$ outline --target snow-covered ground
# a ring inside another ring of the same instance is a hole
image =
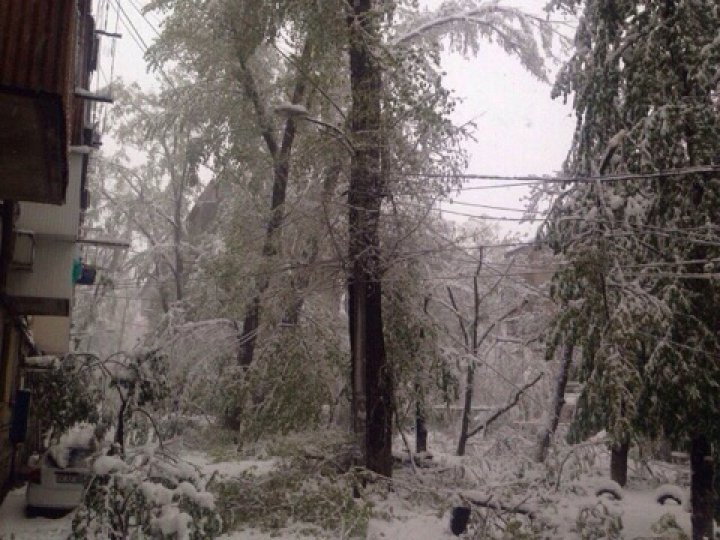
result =
[[[278,461],[274,459],[269,459],[263,460],[247,459],[231,461],[214,461],[207,455],[199,451],[187,451],[182,454],[183,459],[201,470],[205,476],[210,476],[214,474],[227,478],[237,477],[243,473],[251,473],[255,475],[259,475],[266,474],[276,468]]]
[[[63,540],[67,538],[71,530],[72,514],[58,519],[52,519],[40,517],[28,519],[25,515],[25,487],[10,492],[0,508],[0,539],[5,540]]]
[[[451,476],[462,470],[464,487],[458,488],[451,482],[434,481],[433,472],[419,470],[417,475],[408,468],[399,470],[395,480],[397,487],[374,500],[374,515],[369,522],[366,536],[367,540],[439,540],[455,538],[449,528],[449,509],[459,502],[461,496],[484,500],[491,495],[511,508],[520,500],[524,508],[532,509],[542,521],[554,527],[554,532],[544,531],[542,538],[572,539],[581,537],[577,529],[578,518],[583,508],[594,508],[620,518],[622,526],[621,538],[631,540],[641,538],[679,538],[653,530],[653,524],[658,523],[664,515],[671,516],[687,535],[690,529],[690,518],[687,509],[687,490],[672,483],[664,485],[632,475],[628,487],[620,490],[606,479],[606,456],[601,452],[595,464],[576,477],[563,482],[562,489],[556,492],[550,489],[543,493],[531,479],[531,472],[520,480],[530,486],[526,491],[502,491],[512,476],[513,460],[507,456],[495,458],[497,462],[493,464],[484,457],[459,458],[449,454],[438,453],[435,457],[438,467]],[[10,492],[0,509],[0,540],[58,540],[66,538],[71,529],[72,515],[57,519],[24,517],[25,497],[24,488]],[[195,450],[183,452],[183,457],[207,475],[229,480],[250,474],[259,478],[277,471],[283,461],[279,458],[225,458],[215,461],[201,451]],[[311,538],[300,523],[269,532],[250,528],[225,534],[222,540],[263,540],[278,539],[295,540]],[[620,492],[621,500],[613,500],[612,496],[595,494],[601,487]],[[681,505],[670,499],[663,506],[656,501],[663,493],[683,500]],[[424,494],[412,493],[415,488],[426,490]],[[511,511],[503,515],[506,519],[516,516]]]

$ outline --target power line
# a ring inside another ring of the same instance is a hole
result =
[[[617,174],[564,176],[534,175],[497,175],[477,173],[433,173],[411,172],[401,173],[402,176],[424,178],[453,178],[471,180],[502,181],[509,181],[524,182],[516,185],[529,185],[545,183],[593,183],[599,181],[604,182],[663,178],[689,175],[694,174],[706,174],[720,172],[720,165],[704,165],[660,170],[646,173],[621,173]],[[482,189],[482,186],[477,188],[462,188],[465,189]]]
[[[572,262],[555,263],[544,266],[540,266],[530,270],[508,272],[492,269],[490,273],[459,273],[430,276],[415,276],[420,281],[444,281],[462,279],[498,277],[498,272],[502,272],[502,276],[515,277],[532,277],[556,273],[560,268],[573,266]],[[236,274],[233,279],[243,279],[253,277],[263,277],[275,274],[280,274],[305,268],[312,268],[316,265],[322,267],[339,269],[344,259],[325,259],[312,264],[299,264],[287,265],[283,268],[273,270]],[[613,266],[607,269],[611,272],[615,270],[638,270],[709,263],[720,263],[720,258],[696,259],[676,261],[659,261],[655,262]],[[660,272],[641,276],[651,278],[674,277],[693,279],[715,279],[719,277],[720,273],[675,273]],[[116,282],[111,290],[142,290],[149,282],[138,284],[136,280],[128,282]],[[203,278],[186,278],[183,283],[216,283],[220,280],[216,277],[207,277]],[[155,283],[156,285],[167,284],[171,285],[175,282],[172,276]],[[402,257],[415,256],[425,251],[397,254]],[[378,281],[387,282],[399,281],[406,278],[383,278]],[[525,264],[524,268],[534,268]],[[465,262],[472,263],[477,262],[473,260]],[[487,264],[497,266],[492,262]]]
[[[122,6],[120,0],[115,0],[116,9],[119,15],[121,14],[124,18],[124,24],[126,28],[131,35],[135,40],[137,44],[143,53],[147,52],[148,46],[144,39],[138,30],[126,11]]]
[[[120,3],[120,0],[115,0],[114,8],[122,22],[131,37],[142,53],[145,55],[149,48],[147,44],[130,17]],[[161,66],[157,65],[157,69],[160,75],[171,88],[175,89],[174,83]]]
[[[161,34],[157,28],[149,19],[146,15],[134,0],[130,0],[130,3],[135,10],[155,34],[160,38]]]
[[[400,252],[396,250],[382,250],[387,256],[388,263],[423,255],[446,254],[455,251],[463,252],[483,249],[525,247],[547,245],[550,240],[537,240],[529,242],[517,242],[489,243],[465,245],[459,244],[463,240],[450,240],[443,238],[443,242],[452,242],[448,246],[425,248],[415,250]],[[674,228],[666,228],[654,226],[648,226],[653,234],[671,238],[676,235],[682,235],[687,242],[714,246],[720,246],[720,242],[715,242],[698,238],[691,233],[704,230],[706,227]],[[286,215],[283,227],[287,227],[299,222],[308,215],[298,210],[298,204],[306,199],[299,198],[295,201],[290,210]],[[602,238],[607,240],[625,238],[634,238],[637,233],[631,230],[616,230],[603,234]],[[715,259],[697,259],[689,261],[663,261],[645,264],[664,265],[699,264],[709,262],[714,263],[719,261]],[[291,271],[300,267],[307,267],[309,263],[292,263],[279,271]],[[318,263],[326,264],[341,263],[346,258],[336,258],[318,261]],[[149,250],[135,250],[136,254],[156,250],[160,247],[172,247],[172,244],[155,245]],[[253,238],[245,241],[262,241],[267,233],[262,232]],[[185,263],[191,264],[197,259],[185,259]],[[335,204],[346,206],[344,203],[336,202]]]
[[[441,201],[450,205],[454,205],[472,207],[494,210],[505,211],[519,213],[527,213],[535,215],[546,215],[549,211],[530,211],[526,209],[514,207],[496,206],[479,203],[465,202],[450,199]]]

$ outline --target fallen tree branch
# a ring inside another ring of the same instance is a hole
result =
[[[559,491],[564,466],[572,455],[574,455],[576,451],[585,448],[604,444],[608,444],[608,440],[605,438],[597,440],[592,440],[573,446],[566,454],[562,460],[558,468],[558,474],[555,485],[555,491]]]
[[[492,496],[484,500],[476,498],[467,494],[462,494],[461,492],[460,496],[463,500],[475,506],[486,508],[499,511],[524,515],[532,520],[536,517],[536,512],[525,504],[527,500],[513,506],[506,505],[501,502],[492,500]]]
[[[415,461],[415,457],[413,453],[404,431],[400,422],[398,420],[397,424],[398,426],[398,430],[400,434],[406,450],[408,454],[409,460],[413,472],[416,476],[418,473]],[[396,414],[396,421],[397,419],[397,412]]]
[[[485,422],[469,432],[467,436],[468,438],[473,436],[489,426],[489,425],[495,421],[502,415],[518,404],[520,397],[529,389],[539,382],[545,373],[540,373],[537,377],[517,390],[511,401],[503,407],[499,409],[488,418]]]

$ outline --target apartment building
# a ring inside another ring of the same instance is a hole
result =
[[[97,66],[100,32],[96,31],[91,0],[0,0],[0,174],[0,501],[9,488],[27,450],[24,435],[28,412],[32,407],[32,396],[23,390],[25,357],[47,354],[65,354],[69,349],[73,294],[77,273],[81,221],[88,204],[88,159],[99,141],[90,119],[95,102],[107,100],[89,91],[91,77]]]

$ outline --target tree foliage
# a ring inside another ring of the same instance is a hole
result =
[[[49,369],[28,374],[28,386],[33,394],[33,412],[37,419],[39,427],[43,436],[49,436],[50,440],[63,434],[76,424],[84,422],[95,423],[99,420],[98,402],[100,398],[100,390],[93,379],[90,370],[84,370],[82,364],[74,356],[69,356]]]
[[[556,1],[554,7],[581,14],[573,56],[561,72],[554,90],[557,96],[573,96],[578,126],[565,168],[568,175],[588,177],[605,174],[627,174],[630,178],[612,181],[590,179],[560,184],[545,235],[568,264],[556,273],[553,296],[564,306],[556,325],[556,338],[579,341],[583,349],[582,378],[586,384],[580,401],[579,436],[606,427],[617,442],[639,432],[662,433],[679,441],[701,434],[717,440],[717,388],[720,383],[717,302],[718,292],[713,275],[717,253],[718,202],[720,183],[714,174],[693,174],[692,167],[713,164],[718,157],[720,126],[718,107],[719,12],[713,2],[668,0],[664,2]]]

